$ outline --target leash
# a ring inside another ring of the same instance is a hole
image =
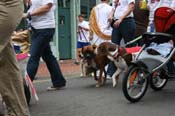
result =
[[[79,35],[81,40],[82,40],[81,33],[83,34],[84,38],[86,41],[87,43],[88,41],[82,29],[80,27],[80,31]]]
[[[130,41],[123,45],[125,46],[129,45],[141,39],[142,37],[142,35],[138,37],[133,40]]]

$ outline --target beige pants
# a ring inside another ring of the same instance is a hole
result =
[[[10,39],[11,35],[17,24],[17,22],[19,22],[21,18],[23,10],[23,7],[22,0],[0,0],[0,93],[2,96],[6,104],[8,113],[7,112],[6,116],[30,116],[27,104],[25,98],[23,84],[22,78],[18,67],[17,65],[17,61],[15,57],[14,51],[10,42]]]

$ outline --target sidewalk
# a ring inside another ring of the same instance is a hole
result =
[[[70,77],[79,76],[80,74],[80,65],[78,65],[74,64],[74,60],[60,60],[59,63],[60,67],[62,72],[65,77]],[[45,63],[43,62],[41,62],[39,67],[38,70],[36,77],[50,77],[50,75]]]

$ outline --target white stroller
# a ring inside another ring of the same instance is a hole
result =
[[[169,76],[169,70],[167,66],[167,65],[170,61],[170,60],[174,59],[175,47],[174,48],[175,42],[175,12],[173,9],[165,7],[161,7],[156,10],[154,19],[155,21],[156,32],[154,33],[149,33],[147,32],[142,35],[142,38],[144,42],[144,44],[142,48],[137,56],[135,61],[130,65],[128,70],[125,74],[123,78],[123,83],[122,87],[124,95],[130,102],[136,102],[140,100],[144,95],[147,89],[148,85],[148,83],[150,84],[151,88],[157,91],[162,89],[166,84],[168,80],[171,76]]]

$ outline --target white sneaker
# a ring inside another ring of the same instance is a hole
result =
[[[58,87],[51,86],[47,88],[47,91],[50,91],[59,90],[65,87],[67,85],[63,84],[62,86],[58,86]]]
[[[106,80],[111,80],[113,78],[109,75],[108,74],[106,78],[108,79]]]

